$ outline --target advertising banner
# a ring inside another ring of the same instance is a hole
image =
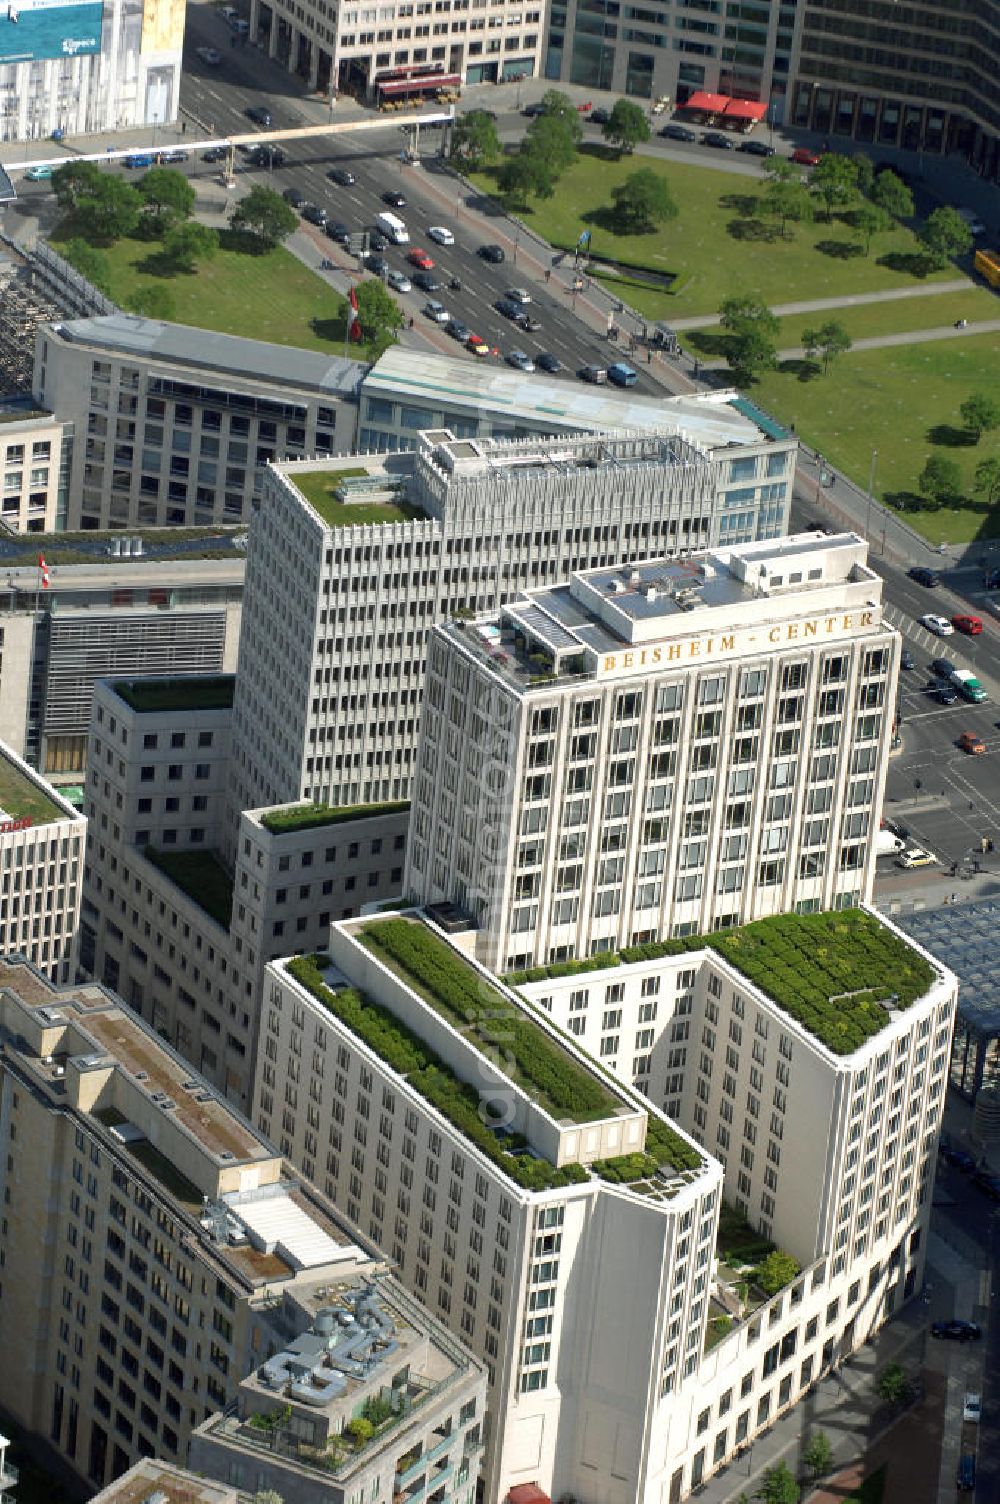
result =
[[[141,51],[144,56],[153,53],[180,52],[183,42],[185,23],[185,0],[144,0]]]
[[[98,53],[101,46],[102,0],[0,0],[0,64]]]

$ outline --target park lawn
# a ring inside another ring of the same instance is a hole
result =
[[[1000,435],[986,435],[977,446],[966,443],[959,414],[960,404],[973,392],[991,391],[1000,362],[999,333],[962,339],[852,352],[840,358],[828,375],[801,381],[799,361],[765,374],[749,388],[751,397],[785,424],[794,424],[798,436],[825,456],[863,488],[867,486],[873,447],[878,450],[875,492],[880,501],[900,492],[917,493],[917,480],[930,454],[943,454],[957,461],[971,493],[974,469],[981,459],[1000,455]],[[904,512],[905,520],[932,543],[956,543],[1000,535],[1000,504],[990,507],[972,495],[964,508]]]
[[[213,260],[200,263],[195,273],[162,277],[143,270],[141,266],[157,253],[158,243],[124,238],[101,250],[110,265],[112,299],[123,307],[137,290],[155,285],[166,288],[174,301],[174,321],[277,344],[335,353],[344,351],[343,297],[281,246],[259,255],[225,247],[225,230],[222,245]],[[350,353],[364,359],[364,346],[354,345]],[[52,240],[58,250],[61,236],[58,229]]]
[[[832,297],[955,277],[954,266],[922,278],[878,264],[887,253],[913,254],[920,248],[912,232],[901,225],[875,241],[870,256],[844,254],[844,248],[855,243],[851,230],[836,219],[790,228],[790,238],[767,241],[736,238],[745,230],[737,209],[721,200],[764,196],[764,180],[691,165],[661,162],[648,156],[617,158],[604,147],[586,149],[559,181],[552,199],[534,201],[518,214],[552,244],[572,249],[584,229],[592,230],[592,253],[679,276],[679,290],[673,293],[637,287],[630,282],[620,288],[622,298],[648,317],[664,319],[717,312],[722,300],[735,292],[750,292],[768,304]],[[649,235],[619,236],[603,225],[601,211],[611,208],[611,190],[640,167],[666,177],[680,212],[678,218]],[[488,172],[473,179],[484,192],[493,192],[494,178]],[[618,286],[612,277],[603,285]]]

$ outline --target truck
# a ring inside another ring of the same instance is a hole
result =
[[[954,669],[948,676],[947,682],[951,684],[966,701],[977,704],[987,701],[987,695],[980,682],[970,671],[963,669]]]
[[[410,238],[405,223],[397,216],[389,212],[382,212],[376,215],[375,223],[376,229],[392,243],[398,245],[408,243]]]
[[[984,279],[987,283],[996,289],[1000,289],[1000,252],[987,249],[977,249],[974,256],[974,268]]]

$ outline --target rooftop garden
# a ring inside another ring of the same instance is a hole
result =
[[[558,1121],[583,1123],[613,1116],[621,1104],[591,1070],[574,1059],[541,1025],[490,985],[487,980],[421,923],[402,918],[378,921],[361,927],[361,940],[409,984],[460,1033],[490,1058],[498,1054],[502,1044],[503,1069],[540,1107]]]
[[[117,695],[137,713],[155,713],[214,710],[230,708],[233,703],[235,675],[195,676],[181,678],[147,678],[117,681],[115,687]]]
[[[381,815],[390,815],[407,811],[410,806],[409,801],[396,801],[387,803],[342,807],[334,807],[320,804],[300,805],[271,809],[261,816],[261,825],[272,833],[281,834],[360,820]]]
[[[676,1131],[650,1115],[647,1120],[647,1128],[645,1150],[595,1162],[591,1166],[593,1171],[608,1182],[633,1185],[651,1178],[661,1171],[666,1173],[699,1172],[705,1164],[703,1156]]]
[[[246,540],[247,523],[196,528],[139,528],[78,532],[60,532],[4,535],[0,541],[0,559],[7,568],[36,568],[39,552],[50,566],[95,564],[108,566],[108,588],[114,587],[114,568],[120,562],[130,565],[149,565],[149,588],[157,589],[154,566],[157,561],[192,559],[244,559],[245,551],[235,540]],[[114,540],[143,539],[143,554],[120,559],[110,551]],[[53,587],[58,589],[59,579],[54,578]],[[138,591],[146,586],[129,585]]]
[[[148,845],[143,851],[150,861],[156,866],[219,925],[228,931],[231,919],[233,892],[233,877],[215,851],[181,851],[167,852]]]
[[[391,501],[364,499],[360,494],[357,500],[350,499],[351,483],[367,479],[370,473],[360,466],[330,470],[296,471],[288,477],[329,527],[336,527],[376,523],[395,523],[424,519],[426,515],[421,508],[402,499]]]
[[[554,964],[512,974],[507,981],[517,985],[712,948],[835,1054],[849,1055],[884,1028],[894,1010],[904,1009],[926,994],[934,979],[934,970],[923,957],[871,915],[856,909],[805,915],[783,915],[707,935],[678,938],[625,948],[619,952]]]
[[[34,825],[46,825],[56,820],[70,817],[43,789],[16,764],[5,757],[0,757],[0,808],[3,818],[14,820],[28,820]]]

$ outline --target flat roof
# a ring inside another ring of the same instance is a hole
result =
[[[367,366],[361,362],[310,351],[123,313],[63,321],[51,327],[70,343],[94,346],[127,357],[139,357],[191,369],[194,377],[204,379],[206,373],[217,372],[220,377],[317,392],[353,400],[357,397]]]
[[[4,743],[0,742],[0,827],[7,821],[26,821],[29,826],[44,826],[60,820],[74,819],[82,822],[83,816],[71,806]]]
[[[959,979],[958,1016],[969,1028],[988,1037],[1000,1035],[1000,971],[996,965],[997,935],[1000,925],[1000,902],[991,899],[969,904],[955,904],[892,917],[894,922],[953,971]]]
[[[154,1499],[164,1504],[236,1504],[238,1495],[235,1489],[206,1479],[171,1464],[150,1458],[144,1458],[137,1462],[124,1474],[94,1496],[92,1504],[147,1504]]]
[[[736,391],[694,396],[641,397],[500,368],[484,363],[473,363],[396,345],[386,351],[364,377],[361,393],[417,402],[423,397],[435,407],[463,407],[523,421],[537,432],[568,430],[575,432],[626,430],[678,433],[695,445],[708,449],[756,444],[769,435],[749,414],[735,407]]]
[[[196,675],[173,677],[147,677],[112,681],[115,692],[124,703],[139,714],[221,710],[232,708],[235,685],[235,674],[224,675]]]
[[[228,527],[138,529],[111,532],[6,534],[0,537],[0,570],[15,575],[21,588],[38,588],[38,557],[41,553],[50,569],[50,595],[61,585],[76,584],[91,571],[95,580],[103,575],[103,584],[119,587],[140,583],[153,587],[168,585],[168,579],[150,578],[165,562],[171,565],[169,578],[183,579],[186,571],[194,571],[198,580],[216,572],[223,565],[244,571],[247,543],[247,524]],[[132,552],[140,539],[142,552]]]

